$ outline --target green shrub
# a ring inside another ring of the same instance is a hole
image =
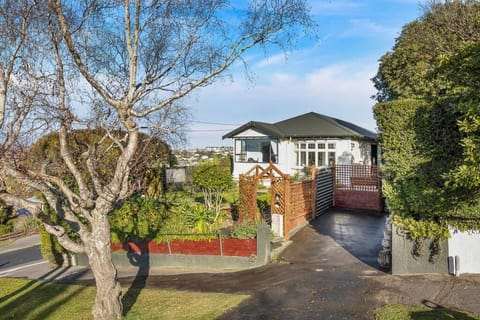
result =
[[[1,199],[0,201],[0,225],[2,225],[6,224],[10,217],[12,212],[12,207],[8,205],[4,202]]]
[[[456,118],[450,105],[439,101],[434,103],[421,100],[399,100],[386,103],[380,103],[375,106],[374,112],[380,132],[379,138],[384,162],[382,167],[383,175],[383,193],[386,199],[387,206],[394,218],[394,223],[405,228],[409,236],[414,240],[426,238],[443,239],[449,236],[447,225],[465,229],[467,224],[472,228],[478,228],[480,215],[480,198],[466,188],[450,183],[450,174],[462,158],[462,150],[461,137],[458,131]]]
[[[238,184],[232,188],[223,192],[223,198],[226,203],[231,204],[236,202],[239,198],[239,191]]]
[[[0,235],[4,235],[12,232],[13,230],[13,229],[12,225],[7,223],[8,224],[1,224],[0,227]]]
[[[172,206],[171,211],[163,223],[155,239],[158,242],[163,242],[176,239],[191,240],[196,240],[213,239],[217,237],[216,229],[219,221],[215,221],[215,212],[212,210],[207,210],[203,205],[184,199],[182,201]]]
[[[193,173],[193,185],[203,193],[203,199],[206,209],[215,211],[215,220],[217,220],[220,214],[223,197],[222,193],[233,186],[233,179],[229,169],[221,166],[215,162],[207,162],[199,164]]]
[[[122,204],[121,207],[111,212],[109,218],[111,226],[112,238],[112,242],[119,242],[145,240],[154,239],[160,230],[164,221],[166,218],[169,205],[167,202],[160,202],[159,200],[147,198],[140,195],[136,194]]]
[[[63,264],[64,261],[63,256],[64,254],[68,254],[68,250],[65,249],[61,246],[56,237],[47,232],[43,226],[40,227],[41,252],[43,258],[48,261],[53,265],[59,266]]]
[[[41,252],[44,259],[48,261],[53,265],[62,265],[64,261],[63,258],[64,255],[68,255],[71,253],[61,246],[57,238],[46,231],[43,225],[41,223],[40,226]],[[54,212],[44,198],[44,214],[49,216],[52,223],[58,224],[64,228],[72,240],[73,239],[77,239],[79,236],[75,233],[67,222],[63,220]]]
[[[264,193],[257,196],[257,206],[259,210],[259,212],[264,212],[265,209],[269,206],[270,206],[271,196],[270,192],[268,193]]]
[[[256,222],[248,219],[245,219],[235,224],[232,230],[231,235],[232,238],[243,239],[251,239],[256,238],[257,232],[257,227]]]
[[[37,219],[35,217],[31,216],[21,216],[11,220],[10,221],[13,226],[14,231],[17,232],[19,231],[26,232],[37,229],[39,224]]]

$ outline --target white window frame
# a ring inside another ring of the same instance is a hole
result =
[[[333,152],[333,153],[337,154],[337,150],[338,140],[330,139],[309,139],[305,140],[296,140],[294,146],[295,146],[296,166],[298,168],[302,168],[310,165],[312,162],[310,158],[314,156],[313,163],[316,167],[326,166],[331,165],[328,163],[329,157],[329,153]],[[323,157],[324,163],[322,164],[319,163],[319,153],[323,153]]]

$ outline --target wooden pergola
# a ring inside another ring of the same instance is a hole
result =
[[[272,214],[279,214],[284,215],[288,209],[289,199],[285,198],[289,196],[290,176],[280,171],[272,162],[265,168],[263,168],[259,165],[257,165],[245,173],[239,176],[239,190],[240,194],[239,205],[239,213],[240,219],[258,219],[257,198],[257,184],[262,180],[270,180],[271,190],[271,201],[270,205]]]

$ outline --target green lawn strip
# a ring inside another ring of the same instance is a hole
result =
[[[396,304],[392,305],[387,305],[374,310],[375,319],[380,320],[447,320],[455,319],[458,320],[480,320],[480,315],[451,309],[439,306],[437,307],[431,308],[424,306],[412,306]]]
[[[3,240],[5,241],[0,241],[0,247],[8,245],[14,242],[14,240]]]
[[[95,288],[76,285],[67,285],[34,281],[30,280],[6,278],[0,278],[0,319],[32,319],[60,320],[91,319],[91,310],[94,300]],[[134,302],[124,319],[213,319],[238,305],[249,297],[246,295],[237,295],[217,293],[209,293],[187,292],[168,290],[142,289],[136,297]],[[133,301],[125,301],[124,304],[131,304]]]

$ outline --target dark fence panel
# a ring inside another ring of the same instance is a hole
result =
[[[327,168],[318,171],[315,178],[316,195],[315,208],[315,215],[318,216],[324,213],[333,206],[334,195],[333,184],[333,172],[331,168]]]

